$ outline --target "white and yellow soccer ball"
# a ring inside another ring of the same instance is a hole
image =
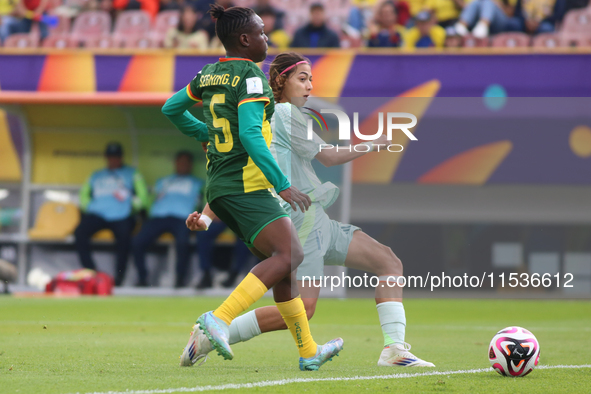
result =
[[[521,377],[530,373],[538,364],[540,352],[540,348],[539,343],[534,335],[529,331],[521,327],[508,327],[501,330],[492,338],[489,348],[489,360],[493,369],[503,376],[516,377]]]

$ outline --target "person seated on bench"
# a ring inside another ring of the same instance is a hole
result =
[[[176,154],[175,169],[175,174],[159,179],[156,183],[154,190],[154,202],[151,207],[148,220],[143,225],[140,232],[135,236],[132,247],[135,264],[138,272],[138,279],[137,286],[143,287],[148,286],[148,274],[145,262],[145,257],[148,247],[152,244],[164,233],[172,233],[175,239],[176,255],[176,288],[184,287],[186,283],[187,272],[190,261],[190,251],[189,240],[190,232],[185,223],[187,216],[195,210],[204,186],[204,181],[191,175],[193,166],[193,156],[191,152],[181,151]]]
[[[146,185],[142,176],[135,168],[125,165],[123,159],[123,146],[117,142],[111,142],[106,147],[104,154],[107,162],[107,168],[94,172],[80,190],[80,208],[82,212],[80,223],[75,231],[75,246],[82,266],[96,271],[96,266],[91,255],[90,244],[91,237],[100,230],[107,229],[112,231],[115,239],[116,259],[115,285],[120,287],[124,278],[131,244],[132,234],[135,224],[134,209],[138,211],[148,206],[148,193]]]

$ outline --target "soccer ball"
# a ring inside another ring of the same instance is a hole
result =
[[[503,376],[520,377],[527,375],[538,365],[540,350],[539,344],[535,336],[529,330],[519,327],[507,327],[496,334],[492,339],[489,346],[489,360],[493,369]]]

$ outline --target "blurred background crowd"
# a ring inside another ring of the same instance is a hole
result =
[[[383,48],[458,47],[483,47],[487,46],[516,47],[530,46],[547,47],[591,46],[591,11],[588,0],[307,0],[297,2],[284,0],[0,0],[0,39],[4,47],[93,48],[174,48],[203,50],[221,48],[215,34],[215,22],[207,12],[211,3],[217,2],[225,7],[242,6],[254,8],[263,20],[270,47],[281,49],[294,48],[379,47]]]

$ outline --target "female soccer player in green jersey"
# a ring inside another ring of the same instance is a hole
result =
[[[304,105],[312,90],[312,73],[309,60],[296,53],[284,53],[277,56],[270,67],[270,82],[276,102],[274,115],[272,120],[273,138],[271,149],[281,169],[290,176],[290,182],[304,192],[312,196],[312,204],[306,212],[293,212],[291,216],[304,250],[304,260],[297,270],[297,278],[309,319],[314,313],[320,288],[304,286],[303,277],[318,279],[322,277],[325,264],[340,265],[373,273],[380,277],[380,286],[376,287],[375,297],[378,313],[384,336],[384,347],[378,361],[379,366],[413,366],[434,367],[432,363],[424,361],[409,352],[410,346],[404,341],[406,321],[402,300],[402,288],[386,284],[389,277],[394,280],[403,273],[402,263],[389,247],[379,243],[355,226],[331,220],[325,211],[338,197],[338,188],[331,183],[322,183],[318,178],[311,163],[314,158],[327,167],[346,163],[367,153],[365,149],[352,150],[318,149],[324,142],[316,133],[310,141],[307,136],[307,125],[299,109]],[[230,328],[230,343],[243,342],[262,333],[286,328],[276,307],[263,307],[245,314],[234,320]],[[190,229],[199,230],[204,228],[197,214],[191,214],[187,222]],[[386,136],[381,136],[373,145],[388,143]],[[205,347],[201,351],[211,350]]]
[[[292,294],[292,271],[303,261],[303,251],[292,223],[279,201],[268,189],[273,188],[295,210],[299,206],[304,212],[311,203],[310,198],[293,187],[278,166],[269,149],[272,135],[269,121],[274,113],[274,98],[264,75],[255,63],[266,59],[267,39],[262,21],[251,9],[239,7],[225,9],[217,4],[211,6],[210,14],[216,19],[216,34],[224,46],[227,56],[214,64],[206,65],[185,89],[178,92],[167,101],[162,111],[183,133],[207,144],[207,181],[206,196],[209,203],[204,213],[221,218],[262,260],[247,276],[218,308],[200,316],[181,357],[181,365],[193,365],[202,355],[197,351],[202,345],[197,339],[207,343],[226,359],[233,359],[233,353],[229,344],[229,327],[232,321],[272,288],[277,309],[292,333],[300,354],[300,370],[316,370],[342,349],[342,339],[338,338],[322,346],[317,345],[312,338],[303,302]],[[186,110],[198,101],[203,101],[206,123],[198,121]]]

